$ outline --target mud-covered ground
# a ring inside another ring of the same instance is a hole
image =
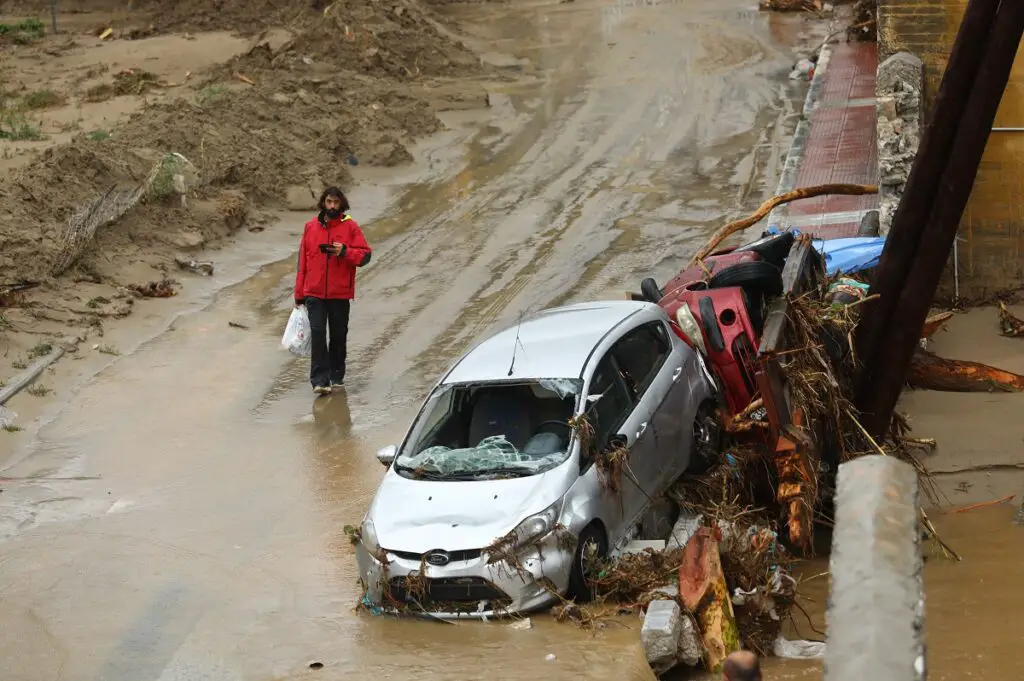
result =
[[[352,168],[370,165],[395,166],[412,160],[406,145],[443,128],[438,112],[488,106],[481,78],[499,82],[505,76],[479,59],[428,6],[407,0],[391,2],[251,2],[247,0],[125,3],[100,0],[61,0],[57,35],[51,32],[47,2],[6,3],[0,7],[0,22],[14,29],[0,35],[0,255],[0,286],[29,283],[14,295],[2,288],[0,376],[27,362],[47,344],[101,336],[106,321],[131,314],[137,299],[123,287],[180,276],[173,257],[209,259],[196,253],[244,229],[265,229],[264,208],[309,208],[323,185],[350,185]],[[59,270],[69,249],[64,231],[71,214],[108,190],[138,187],[167,152],[181,154],[194,165],[199,178],[184,207],[176,196],[154,191],[117,223],[100,227],[69,270]]]
[[[0,636],[0,676],[13,679],[344,678],[367,673],[389,678],[637,678],[637,619],[626,619],[594,634],[538,616],[529,632],[496,623],[451,626],[353,616],[358,595],[353,554],[341,528],[360,519],[383,473],[372,452],[399,438],[437,372],[482,334],[546,305],[621,296],[650,274],[664,281],[717,226],[751,210],[772,193],[807,84],[787,78],[802,45],[815,45],[829,28],[801,15],[771,16],[735,0],[689,0],[685,3],[524,1],[445,6],[436,30],[459,30],[477,55],[464,65],[455,41],[440,76],[341,71],[342,93],[313,88],[311,69],[329,59],[313,39],[286,46],[293,18],[273,16],[272,45],[249,54],[251,38],[206,34],[176,18],[138,41],[74,37],[93,52],[179,40],[178,59],[198,59],[200,45],[225,51],[180,85],[145,92],[154,101],[110,126],[111,163],[136,164],[142,174],[150,147],[165,138],[190,145],[179,151],[220,182],[208,184],[183,209],[148,205],[103,231],[85,261],[119,282],[159,278],[147,258],[169,259],[180,248],[161,244],[168,233],[201,233],[193,211],[220,209],[231,195],[270,207],[307,206],[309,182],[325,181],[318,158],[351,177],[353,212],[376,251],[372,262],[360,275],[350,337],[351,366],[345,391],[314,402],[307,378],[308,362],[292,358],[278,344],[290,306],[296,238],[309,211],[246,219],[227,245],[197,254],[216,265],[212,278],[178,273],[179,296],[135,301],[131,317],[105,325],[37,382],[51,394],[22,392],[8,404],[25,430],[0,434],[1,629],[19,636]],[[362,159],[383,145],[384,124],[345,139],[338,128],[363,121],[344,113],[352,101],[388,121],[371,92],[392,92],[429,104],[438,133],[411,143],[418,103],[395,123],[413,163],[375,168]],[[85,194],[90,173],[67,171],[66,195],[25,202],[18,184],[4,185],[24,219],[31,204],[42,215],[18,234],[31,236]],[[80,270],[35,296],[64,294],[79,308],[123,304]],[[181,3],[209,29],[252,31],[240,15],[195,13],[196,3]],[[21,333],[51,328],[28,314],[50,307],[8,308]],[[44,160],[10,167],[8,178],[57,171]],[[201,103],[203,68],[229,90]],[[413,71],[434,68],[392,46],[387,54]],[[14,334],[9,356],[28,359],[31,340]],[[161,75],[169,84],[183,80],[182,68],[169,62]],[[96,149],[89,139],[52,155]],[[320,97],[342,99],[319,118]],[[394,14],[396,3],[359,4]],[[92,31],[90,14],[67,18]],[[273,75],[274,55],[284,55],[282,76]],[[246,111],[218,128],[216,116]],[[127,130],[140,143],[121,148]],[[22,71],[45,63],[26,57]]]

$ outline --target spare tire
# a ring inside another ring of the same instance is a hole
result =
[[[650,302],[657,304],[665,294],[662,291],[657,285],[655,279],[649,277],[642,280],[640,284],[640,290],[642,295]]]
[[[763,261],[770,263],[781,269],[787,258],[795,240],[795,234],[789,230],[778,234],[767,234],[757,241],[738,247],[734,252],[742,252],[747,251],[757,253]]]
[[[782,294],[783,286],[781,269],[771,263],[763,261],[735,264],[714,274],[709,281],[709,288],[715,289],[733,287],[741,287],[754,293],[762,293],[768,296],[777,296]]]

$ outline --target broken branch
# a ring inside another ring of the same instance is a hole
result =
[[[999,307],[999,316],[1000,328],[1002,335],[1009,337],[1024,337],[1024,321],[1011,314],[1007,309],[1004,303],[1000,302]]]
[[[912,359],[907,382],[914,388],[956,392],[1024,392],[1024,376],[979,363],[974,362],[941,358],[928,351],[917,347]]]
[[[752,214],[748,217],[733,221],[716,231],[706,245],[697,252],[691,262],[691,266],[697,264],[709,255],[720,243],[733,234],[754,225],[765,217],[777,206],[791,202],[823,195],[835,194],[842,195],[856,195],[875,194],[879,191],[877,185],[841,184],[826,184],[799,188],[774,197],[766,201]]]

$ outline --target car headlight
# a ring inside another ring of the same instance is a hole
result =
[[[373,523],[369,519],[365,519],[361,527],[361,541],[369,553],[373,554],[377,554],[380,548]]]
[[[510,549],[517,549],[537,539],[545,536],[555,529],[561,511],[562,501],[560,498],[557,502],[541,512],[524,519],[508,536],[508,545]]]
[[[707,354],[707,350],[704,342],[703,335],[697,321],[686,303],[682,302],[678,308],[676,314],[676,320],[682,330],[703,353]]]

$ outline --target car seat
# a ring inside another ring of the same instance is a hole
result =
[[[485,438],[503,435],[517,450],[522,451],[534,430],[533,393],[527,388],[504,388],[484,389],[478,392],[475,398],[468,434],[468,446],[475,447]]]
[[[564,442],[564,438],[555,433],[542,431],[534,435],[530,438],[522,449],[522,453],[533,457],[540,458],[563,451],[565,446]]]

